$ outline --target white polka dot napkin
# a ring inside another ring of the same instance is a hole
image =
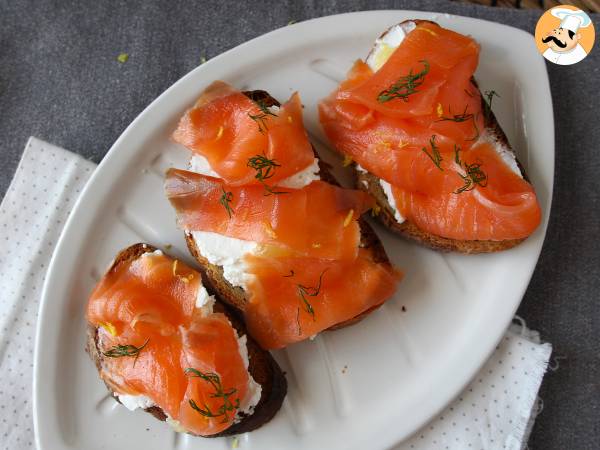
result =
[[[525,448],[537,411],[537,394],[552,351],[551,345],[547,343],[541,344],[538,333],[527,329],[522,319],[518,318],[519,324],[512,324],[488,361],[459,397],[438,416],[408,440],[393,450],[441,450],[445,449],[460,450],[520,450]]]
[[[30,138],[10,186],[0,206],[0,332],[0,450],[18,450],[35,448],[32,418],[32,385],[35,330],[41,292],[47,268],[57,239],[80,191],[95,168],[95,164],[67,151],[34,138]]]
[[[18,450],[34,448],[32,417],[32,388],[34,337],[40,295],[46,272],[55,244],[78,195],[96,166],[79,156],[35,138],[30,138],[11,184],[0,206],[0,319],[0,450]],[[396,446],[394,450],[441,450],[445,449],[460,450],[520,450],[525,447],[535,414],[537,392],[546,369],[551,352],[550,344],[541,344],[538,334],[529,330],[523,324],[511,326],[490,359],[461,395],[442,413],[408,440]]]

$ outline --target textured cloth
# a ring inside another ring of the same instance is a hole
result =
[[[13,0],[0,2],[0,165],[4,169],[0,178],[0,195],[5,191],[11,179],[28,136],[34,134],[98,162],[123,130],[149,103],[176,80],[199,64],[203,57],[208,59],[247,40],[288,23],[335,13],[371,9],[414,9],[445,12],[491,20],[520,28],[532,33],[541,11],[491,8],[445,1],[401,1],[385,0],[296,2],[291,0],[239,2],[220,2],[218,8],[205,1],[190,2],[151,0],[130,0],[126,2]],[[600,81],[600,43],[583,62],[571,66],[558,66],[547,63],[553,97],[556,131],[556,174],[552,212],[546,241],[535,273],[518,313],[547,340],[554,344],[556,355],[562,357],[560,370],[547,376],[540,393],[544,401],[544,414],[537,420],[530,441],[531,449],[558,450],[570,449],[587,450],[597,449],[600,438],[598,419],[600,412],[600,361],[598,354],[600,303],[600,240],[595,238],[600,230],[600,170],[600,128],[597,124]],[[119,63],[116,57],[123,52],[130,54],[127,63]],[[599,16],[591,13],[596,29],[600,29]]]
[[[0,257],[0,345],[0,450],[35,449],[32,418],[32,385],[35,332],[41,292],[47,268],[55,246],[68,216],[82,188],[94,169],[95,164],[65,150],[32,138],[27,144],[14,178],[0,206],[0,240],[2,247]]]
[[[33,450],[31,407],[31,392],[34,337],[41,286],[58,237],[82,187],[96,166],[77,155],[34,138],[30,138],[9,190],[0,207],[0,242],[6,242],[6,251],[0,257],[0,283],[4,288],[0,303],[0,379],[4,381],[0,394],[0,434],[3,438],[0,450]],[[460,450],[468,446],[490,450],[521,450],[527,435],[527,429],[538,390],[547,366],[551,351],[550,344],[539,344],[539,335],[512,326],[492,356],[462,395],[439,416],[411,439],[399,446],[396,450],[441,450],[445,449]]]
[[[406,441],[393,450],[521,450],[527,448],[527,440],[538,411],[536,397],[542,378],[545,372],[552,349],[549,343],[541,344],[539,334],[526,328],[521,319],[521,325],[514,324],[510,326],[505,335],[490,358],[460,396],[437,417]]]

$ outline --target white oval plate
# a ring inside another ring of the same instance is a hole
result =
[[[543,58],[538,54],[532,36],[522,31],[486,21],[456,16],[409,11],[380,11],[347,14],[316,19],[279,29],[227,52],[192,71],[161,95],[126,129],[99,166],[76,205],[54,253],[45,284],[38,324],[34,374],[34,414],[37,445],[42,450],[83,449],[228,449],[232,439],[202,439],[174,433],[167,425],[138,410],[132,414],[109,397],[85,351],[85,307],[90,291],[118,249],[142,240],[160,246],[173,244],[171,253],[190,261],[180,230],[176,230],[174,214],[162,192],[162,177],[166,166],[184,167],[189,152],[169,142],[169,136],[179,118],[209,82],[220,78],[240,88],[266,89],[278,99],[286,99],[294,90],[300,90],[305,108],[305,123],[320,153],[339,166],[339,159],[324,149],[325,140],[317,122],[316,102],[331,92],[355,59],[365,56],[375,38],[390,25],[409,18],[432,19],[449,28],[474,36],[482,44],[481,63],[476,75],[482,89],[495,89],[501,96],[493,107],[537,190],[543,213],[543,223],[533,236],[516,248],[499,254],[472,256],[438,253],[410,244],[377,227],[390,258],[407,273],[395,297],[361,323],[275,353],[287,374],[289,392],[281,411],[267,426],[239,438],[240,449],[384,448],[400,441],[420,427],[457,395],[488,357],[511,320],[532,275],[543,241],[549,215],[553,181],[554,155],[553,114],[548,81]]]

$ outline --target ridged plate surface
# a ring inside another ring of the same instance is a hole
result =
[[[162,247],[172,245],[171,254],[191,262],[172,210],[162,192],[162,179],[166,167],[184,167],[189,152],[170,142],[169,135],[181,115],[208,83],[218,78],[244,89],[266,89],[277,99],[285,99],[295,90],[300,91],[305,108],[305,123],[317,149],[343,179],[348,181],[338,158],[329,151],[315,114],[317,102],[334,88],[355,59],[365,56],[375,38],[390,25],[409,18],[431,19],[460,32],[474,36],[482,45],[480,66],[476,75],[482,89],[494,89],[502,96],[494,102],[494,109],[537,190],[544,214],[542,227],[521,246],[500,254],[469,256],[437,253],[403,241],[377,226],[377,230],[393,262],[407,273],[394,299],[357,325],[298,344],[274,355],[287,373],[289,393],[280,412],[272,422],[255,432],[238,437],[238,449],[387,448],[415,431],[456,396],[490,354],[511,319],[525,291],[541,249],[550,208],[553,180],[554,158],[552,108],[546,69],[530,34],[498,24],[462,17],[410,11],[382,11],[356,13],[322,18],[279,29],[240,46],[193,70],[159,97],[122,134],[95,173],[73,211],[52,260],[44,290],[36,346],[34,396],[36,437],[40,450],[87,449],[230,449],[233,439],[202,439],[179,435],[141,411],[131,413],[110,399],[83,347],[85,338],[85,306],[89,293],[117,251],[140,240]]]

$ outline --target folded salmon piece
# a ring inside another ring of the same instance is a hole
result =
[[[372,250],[360,248],[356,259],[350,262],[346,261],[288,257],[247,256],[251,274],[255,275],[250,285],[250,299],[245,311],[245,318],[249,331],[262,346],[269,349],[280,348],[311,337],[328,328],[352,319],[362,313],[383,303],[394,294],[398,282],[402,276],[401,272],[387,263],[375,261]]]
[[[355,260],[360,238],[360,228],[357,221],[361,214],[372,207],[373,201],[366,193],[356,190],[345,189],[320,181],[315,181],[301,189],[280,189],[281,193],[266,195],[263,187],[254,185],[246,186],[233,186],[225,184],[224,180],[177,169],[169,169],[165,183],[166,195],[177,212],[179,227],[192,231],[208,231],[236,238],[280,247],[291,254],[318,258]]]
[[[352,323],[392,297],[402,273],[390,264],[381,244],[361,215],[374,206],[373,198],[359,190],[346,189],[320,179],[332,179],[307,140],[303,126],[300,100],[296,94],[280,108],[273,108],[279,103],[264,91],[238,92],[221,82],[215,82],[202,94],[195,107],[183,116],[174,138],[194,151],[189,168],[200,173],[170,168],[165,179],[165,194],[176,211],[178,226],[185,231],[189,249],[203,267],[203,271],[212,286],[226,302],[240,310],[250,333],[264,349],[280,348],[308,338],[330,328]]]
[[[427,233],[457,240],[484,240],[499,241],[525,238],[535,231],[541,221],[541,212],[533,187],[499,156],[485,127],[489,108],[473,81],[473,74],[478,65],[479,46],[473,39],[426,21],[417,21],[414,28],[407,34],[382,67],[375,71],[365,62],[357,61],[339,87],[319,104],[319,118],[325,132],[335,149],[353,160],[364,170],[390,184],[396,210],[406,219]]]
[[[144,396],[188,432],[206,436],[219,433],[233,425],[240,405],[246,402],[252,380],[241,354],[236,332],[225,314],[196,309],[196,299],[203,288],[200,274],[180,261],[174,260],[158,252],[148,252],[135,259],[120,263],[105,275],[92,293],[87,306],[87,319],[91,326],[98,328],[96,344],[102,354],[101,377],[114,393],[121,395]]]
[[[314,160],[314,153],[303,126],[302,107],[298,94],[293,94],[289,100],[279,108],[269,107],[261,101],[254,101],[247,96],[221,81],[215,81],[202,94],[194,106],[181,119],[173,135],[174,140],[207,159],[212,169],[230,185],[244,185],[261,183],[256,177],[257,171],[247,162],[258,154],[276,163],[278,168],[269,178],[269,182],[274,184],[309,166]]]

